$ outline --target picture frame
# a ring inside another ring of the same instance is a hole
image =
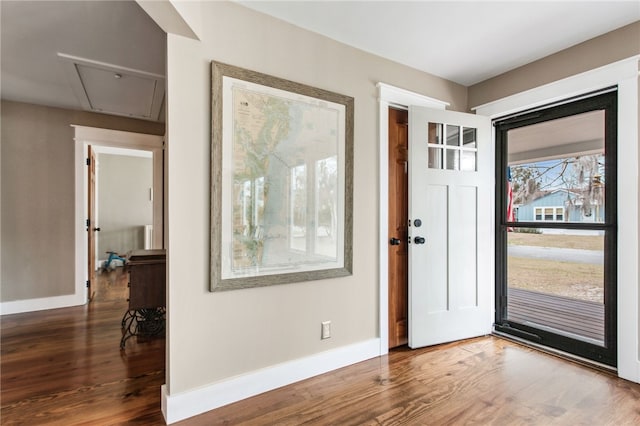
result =
[[[352,275],[353,179],[353,144],[354,98],[347,96],[212,60],[211,217],[211,269],[210,290],[214,292],[309,281]]]

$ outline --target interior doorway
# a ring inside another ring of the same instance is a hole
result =
[[[76,226],[76,267],[75,276],[77,293],[85,293],[85,303],[92,294],[87,291],[91,275],[89,265],[90,259],[87,233],[91,227],[91,233],[99,233],[103,230],[94,217],[94,222],[101,231],[93,231],[94,225],[87,226],[89,198],[89,174],[86,169],[90,146],[93,151],[115,154],[132,153],[132,150],[144,152],[151,155],[152,183],[152,191],[146,190],[141,196],[151,198],[152,210],[151,217],[150,248],[164,248],[163,231],[164,227],[163,214],[164,186],[163,181],[164,167],[163,136],[136,133],[79,126],[75,126],[76,185],[75,192]],[[121,240],[131,239],[131,232],[120,233],[116,232]],[[142,231],[142,226],[132,231],[139,235]],[[98,201],[97,211],[101,210]]]
[[[389,157],[388,168],[389,195],[388,202],[389,214],[388,218],[389,244],[388,256],[389,316],[389,348],[397,347],[408,343],[408,197],[408,111],[389,107],[388,114],[389,131],[388,140]]]
[[[492,272],[490,267],[492,246],[491,215],[486,206],[493,202],[493,154],[489,118],[477,115],[411,105],[407,115],[391,110],[388,119],[388,189],[389,195],[388,220],[389,348],[402,344],[406,333],[406,341],[411,349],[483,335],[490,332],[492,320]]]
[[[133,250],[153,248],[153,210],[154,192],[153,181],[153,151],[118,148],[96,145],[90,145],[88,150],[90,154],[88,158],[89,180],[88,194],[89,202],[89,214],[87,230],[89,249],[88,269],[89,275],[89,301],[97,297],[101,300],[126,299],[127,280],[123,271],[125,254]]]

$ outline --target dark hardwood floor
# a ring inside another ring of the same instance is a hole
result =
[[[640,425],[640,385],[494,337],[483,337],[419,350],[397,349],[387,356],[363,362],[244,400],[177,423],[183,425],[455,425],[461,424],[526,425]],[[119,351],[120,323],[126,302],[117,279],[108,285],[111,296],[98,289],[90,306],[1,316],[0,403],[0,421],[1,425],[80,424],[103,425],[129,424],[156,425],[165,424],[160,409],[160,386],[164,382],[165,340],[128,341],[125,353]]]
[[[29,313],[1,316],[0,381],[0,424],[5,425],[31,425],[52,424],[67,425],[90,424],[96,425],[127,424],[165,424],[160,409],[160,387],[165,381],[165,338],[159,338],[136,342],[136,338],[129,339],[125,351],[121,352],[119,347],[121,335],[120,322],[127,307],[126,296],[127,279],[120,269],[99,276],[93,301],[89,305]]]

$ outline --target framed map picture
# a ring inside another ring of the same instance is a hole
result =
[[[353,98],[324,90],[213,61],[212,69],[211,291],[220,291],[322,279],[351,275],[352,265]]]

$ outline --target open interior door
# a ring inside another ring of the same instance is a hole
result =
[[[473,337],[490,333],[493,319],[493,279],[492,264],[493,242],[493,220],[494,154],[489,117],[418,107],[411,107],[409,119],[409,331],[409,347],[415,348]]]
[[[87,298],[90,303],[93,298],[94,291],[92,287],[96,281],[95,277],[96,271],[96,236],[95,232],[100,231],[100,228],[96,227],[96,156],[91,144],[88,147],[88,159],[87,163],[88,169],[88,216],[86,226],[87,231],[88,253],[88,266],[87,289]]]

